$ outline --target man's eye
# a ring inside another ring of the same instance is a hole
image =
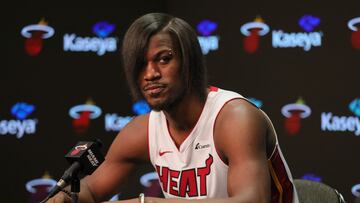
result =
[[[170,61],[172,57],[170,56],[162,56],[159,58],[159,62],[162,64],[165,64],[169,62]]]

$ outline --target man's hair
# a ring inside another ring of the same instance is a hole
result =
[[[183,20],[164,13],[151,13],[144,15],[134,21],[127,31],[124,38],[122,49],[123,64],[127,81],[131,91],[132,96],[136,100],[143,98],[137,82],[139,73],[145,64],[145,57],[150,38],[154,35],[161,32],[169,33],[173,40],[178,50],[175,50],[181,60],[181,77],[185,82],[187,94],[191,90],[197,92],[202,99],[206,98],[207,77],[207,73],[203,57],[196,33],[190,25]]]

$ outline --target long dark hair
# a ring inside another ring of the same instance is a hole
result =
[[[127,81],[131,91],[132,97],[136,100],[143,98],[137,82],[139,73],[145,64],[145,54],[150,38],[155,34],[162,32],[166,32],[170,34],[179,48],[180,55],[182,62],[182,76],[187,86],[186,91],[196,91],[202,99],[206,98],[207,76],[207,72],[199,43],[195,32],[189,24],[183,20],[164,13],[150,13],[145,15],[144,15],[134,21],[127,31],[124,38],[122,49],[123,64]]]

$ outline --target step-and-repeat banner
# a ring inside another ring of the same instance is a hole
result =
[[[104,143],[102,150],[104,154],[119,131],[136,116],[151,111],[145,101],[132,101],[123,73],[120,50],[124,34],[134,19],[148,12],[166,12],[182,18],[191,24],[196,31],[208,68],[211,85],[236,91],[248,98],[270,116],[277,130],[280,144],[295,178],[324,182],[339,190],[348,202],[360,202],[360,163],[358,158],[360,146],[360,93],[359,89],[360,61],[360,2],[355,0],[330,5],[326,2],[316,4],[296,2],[284,4],[254,4],[241,2],[197,1],[183,1],[179,2],[164,1],[137,1],[112,3],[94,2],[90,5],[18,5],[8,13],[3,21],[5,25],[4,34],[5,51],[1,67],[0,80],[1,89],[0,100],[0,131],[2,186],[3,202],[40,202],[69,165],[63,156],[79,141],[100,138]],[[135,171],[129,182],[113,200],[135,197],[142,191],[148,196],[162,196],[154,169],[149,165],[143,165]]]

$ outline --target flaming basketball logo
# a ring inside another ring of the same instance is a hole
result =
[[[44,199],[52,188],[56,185],[57,182],[56,181],[52,179],[48,172],[45,172],[43,176],[40,178],[34,179],[27,182],[25,186],[26,190],[30,193],[29,203],[37,203]]]
[[[360,24],[360,17],[358,17],[351,19],[348,23],[348,28],[353,31],[351,35],[351,43],[354,49],[360,50],[360,32],[359,25],[357,26],[354,25],[359,24]]]
[[[52,27],[48,26],[46,22],[42,19],[38,24],[29,25],[25,27],[21,30],[21,34],[25,37],[27,38],[25,42],[25,50],[27,54],[31,56],[35,56],[39,54],[41,51],[43,47],[43,39],[51,38],[54,34],[54,30]]]
[[[74,118],[73,123],[74,128],[77,133],[81,134],[86,132],[90,124],[90,119],[94,119],[99,117],[100,116],[102,112],[100,108],[94,105],[94,101],[88,100],[85,104],[72,107],[69,111],[69,115],[73,118]]]
[[[162,193],[162,190],[158,180],[158,174],[155,172],[150,172],[145,174],[140,178],[140,182],[144,187],[144,191],[145,196],[160,197],[161,197]]]
[[[311,113],[311,110],[309,106],[305,105],[305,103],[301,98],[299,99],[298,99],[296,103],[288,104],[284,106],[281,110],[282,114],[286,117],[284,125],[285,127],[286,132],[291,135],[297,134],[300,130],[301,126],[301,119],[309,117]]]
[[[249,22],[243,25],[240,29],[241,33],[246,36],[245,37],[243,41],[244,45],[244,49],[246,52],[251,54],[257,51],[259,46],[259,36],[261,36],[265,35],[269,32],[269,28],[263,21],[260,17],[257,17],[253,22]]]

